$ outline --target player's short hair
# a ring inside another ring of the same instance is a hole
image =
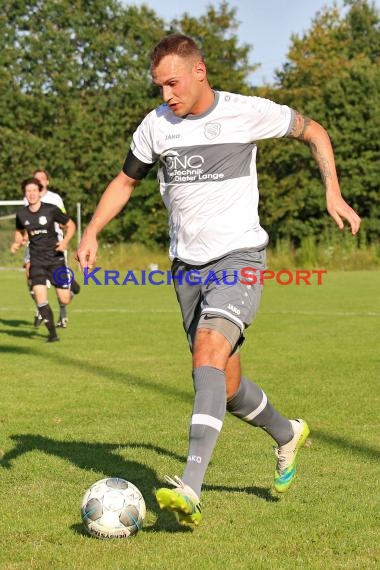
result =
[[[29,177],[22,181],[21,186],[21,188],[24,194],[25,194],[25,190],[27,186],[27,185],[34,184],[37,186],[38,186],[40,193],[43,189],[43,186],[39,180],[33,177]]]
[[[44,173],[48,180],[50,177],[48,171],[45,169],[41,169],[43,168],[34,170],[33,175],[33,177],[37,176],[35,175],[39,173]]]
[[[164,57],[168,55],[177,55],[184,58],[192,58],[204,61],[204,59],[201,51],[193,39],[182,34],[177,33],[171,34],[163,38],[150,52],[151,69],[156,68]]]

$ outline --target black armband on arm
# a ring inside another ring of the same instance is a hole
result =
[[[148,173],[150,169],[154,166],[154,163],[145,163],[141,161],[133,154],[130,149],[126,158],[122,169],[125,174],[131,178],[136,180],[140,180],[144,178]]]

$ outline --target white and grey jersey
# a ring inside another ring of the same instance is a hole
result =
[[[133,155],[140,161],[149,164],[160,161],[158,177],[162,197],[169,214],[170,236],[171,240],[169,254],[171,259],[178,258],[189,264],[203,264],[235,250],[264,247],[269,239],[266,231],[260,226],[258,212],[259,198],[256,167],[256,142],[265,139],[285,136],[291,128],[292,110],[288,107],[263,98],[239,95],[226,92],[216,92],[213,106],[204,114],[187,116],[183,118],[175,116],[165,103],[148,114],[134,133],[131,148]]]

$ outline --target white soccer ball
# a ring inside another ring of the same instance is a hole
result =
[[[99,538],[126,538],[130,536],[136,535],[143,525],[146,513],[146,507],[144,499],[138,488],[130,482],[121,478],[115,478],[102,479],[93,484],[86,492],[82,501],[81,514],[84,525],[88,533],[93,536]]]

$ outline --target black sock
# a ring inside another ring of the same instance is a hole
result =
[[[56,335],[56,331],[54,323],[54,318],[53,313],[50,306],[48,302],[46,302],[46,303],[38,305],[38,308],[41,315],[49,332],[49,336],[51,337],[55,337]]]

